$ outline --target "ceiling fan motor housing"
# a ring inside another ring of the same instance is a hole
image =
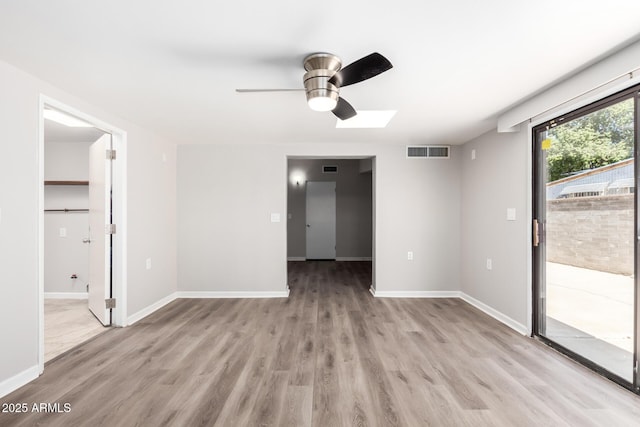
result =
[[[329,111],[335,109],[339,96],[339,88],[333,84],[329,83],[329,79],[342,68],[341,60],[337,56],[327,53],[315,53],[305,58],[304,63],[305,73],[303,79],[308,104],[313,109],[319,111]]]

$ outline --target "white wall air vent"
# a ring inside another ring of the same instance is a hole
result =
[[[450,146],[420,145],[422,146],[407,146],[407,158],[449,158]]]

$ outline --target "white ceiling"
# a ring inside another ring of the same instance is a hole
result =
[[[122,117],[182,143],[311,142],[462,143],[494,127],[497,114],[637,37],[640,30],[640,2],[636,0],[578,1],[451,0],[444,2],[409,0],[325,0],[320,3],[297,0],[248,1],[174,0],[114,0],[98,2],[65,0],[1,0],[0,5],[0,58]],[[303,92],[238,94],[236,88],[301,88],[302,58],[318,50],[337,54],[347,64],[376,50],[393,62],[395,68],[368,81],[341,89],[341,95],[357,109],[394,109],[399,111],[386,129],[336,129],[333,114],[312,112],[306,105]]]

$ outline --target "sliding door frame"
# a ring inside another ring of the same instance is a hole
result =
[[[640,211],[639,199],[637,190],[640,186],[640,167],[637,161],[640,157],[639,137],[640,133],[640,83],[572,111],[531,127],[533,172],[532,189],[532,204],[534,221],[546,217],[546,188],[544,184],[543,167],[544,160],[540,146],[542,139],[540,135],[554,126],[562,124],[618,103],[626,99],[634,98],[634,179],[635,183],[634,196],[634,228],[635,232],[634,257],[634,299],[633,376],[631,383],[592,361],[548,338],[541,334],[541,323],[545,320],[544,305],[542,301],[542,285],[545,278],[546,248],[546,225],[541,220],[537,231],[534,226],[531,233],[539,233],[532,238],[534,245],[532,249],[532,281],[533,285],[532,296],[532,336],[573,359],[622,386],[640,394],[640,377],[638,373],[638,356],[640,352],[640,296],[638,275],[640,271],[639,257],[640,253],[640,231],[638,218]],[[539,239],[539,244],[534,244]]]

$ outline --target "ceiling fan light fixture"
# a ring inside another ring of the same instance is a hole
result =
[[[337,106],[338,96],[337,92],[323,90],[323,91],[318,90],[313,92],[307,93],[307,102],[309,106],[312,110],[322,112],[331,111]]]
[[[328,53],[319,52],[307,56],[303,61],[303,65],[306,72],[303,77],[303,81],[307,102],[311,110],[324,112],[330,111],[340,120],[344,121],[352,118],[358,114],[354,107],[347,101],[339,95],[340,88],[364,81],[384,72],[394,67],[389,60],[377,52],[370,54],[342,68],[342,62],[338,56]],[[235,89],[239,93],[254,92],[267,92],[290,91],[296,89]]]
[[[341,61],[337,56],[326,53],[317,53],[307,57],[304,62],[304,66],[307,71],[303,77],[303,81],[305,88],[308,106],[313,110],[322,112],[331,111],[336,108],[339,96],[339,88],[333,84],[329,83],[329,79],[341,68]]]

